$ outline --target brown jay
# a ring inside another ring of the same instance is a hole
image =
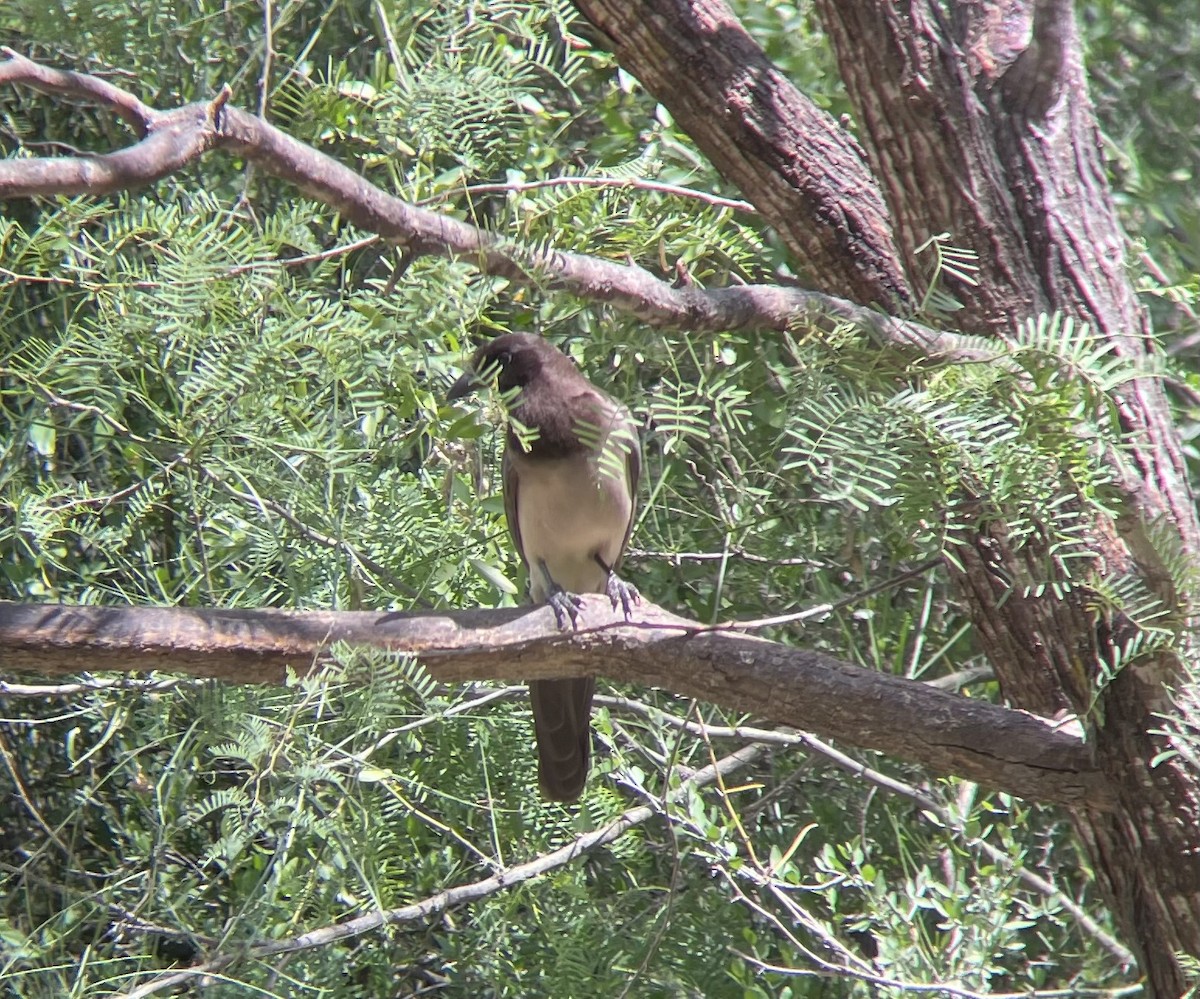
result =
[[[566,355],[538,335],[515,333],[498,337],[478,347],[465,371],[447,394],[454,401],[495,380],[510,413],[501,473],[507,523],[516,551],[527,569],[531,599],[551,605],[560,628],[576,624],[582,602],[576,594],[602,592],[628,616],[638,597],[636,589],[615,575],[632,530],[640,465],[637,429],[627,409],[590,383]],[[539,783],[545,798],[567,802],[576,800],[584,788],[590,753],[590,713],[595,681],[590,677],[531,681],[529,686],[539,760]]]

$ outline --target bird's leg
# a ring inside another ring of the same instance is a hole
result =
[[[640,593],[634,585],[623,580],[617,575],[614,569],[605,562],[599,553],[594,553],[593,558],[607,574],[605,593],[609,596],[614,611],[620,603],[626,620],[631,618],[632,606],[640,604]]]
[[[545,579],[547,586],[547,595],[546,602],[554,612],[559,630],[566,630],[566,618],[570,620],[571,629],[577,628],[579,612],[583,604],[582,599],[577,595],[567,592],[552,577],[544,560],[539,560],[539,567]]]

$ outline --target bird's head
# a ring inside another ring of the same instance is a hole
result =
[[[538,374],[547,360],[560,352],[540,336],[524,333],[510,333],[490,340],[477,349],[460,377],[449,390],[446,400],[453,401],[466,397],[481,387],[495,382],[502,394],[524,389]]]

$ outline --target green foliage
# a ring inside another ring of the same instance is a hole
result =
[[[1200,374],[1196,363],[1200,341],[1200,148],[1193,139],[1198,83],[1195,68],[1200,58],[1200,32],[1185,3],[1141,0],[1093,0],[1082,7],[1090,82],[1103,130],[1119,208],[1133,244],[1135,280],[1166,350],[1180,369],[1171,373],[1182,384],[1171,396],[1179,409],[1179,426],[1193,481],[1200,481],[1200,455],[1195,442],[1200,433]]]
[[[1122,446],[1109,399],[1131,373],[1082,329],[1054,317],[1034,318],[995,363],[910,371],[883,357],[853,329],[699,337],[654,330],[555,293],[478,275],[468,262],[399,258],[298,193],[213,155],[195,169],[135,195],[16,204],[0,224],[0,562],[8,600],[336,609],[507,606],[518,600],[499,491],[496,425],[441,399],[476,334],[522,328],[551,335],[645,424],[642,507],[627,572],[654,601],[704,620],[759,618],[828,604],[829,613],[772,635],[902,676],[931,678],[975,663],[968,625],[937,574],[885,584],[953,546],[982,519],[1003,519],[1040,569],[1013,587],[1091,587],[1101,612],[1139,626],[1111,669],[1174,637],[1173,624],[1133,581],[1096,581],[1079,512],[1114,504],[1104,449]],[[862,976],[1008,990],[1121,982],[1120,964],[1053,897],[1031,889],[1013,870],[1036,867],[1089,911],[1097,900],[1055,815],[877,759],[869,764],[937,800],[937,814],[887,795],[800,745],[781,749],[724,788],[663,797],[727,747],[678,728],[680,719],[723,727],[746,719],[651,691],[630,691],[640,708],[599,711],[597,772],[576,812],[536,800],[528,712],[519,693],[496,687],[442,690],[412,665],[339,649],[337,669],[277,690],[162,679],[7,698],[0,726],[0,780],[9,809],[1,834],[0,978],[12,996],[119,995],[161,969],[228,955],[206,991],[216,995],[554,995],[856,996],[878,992]],[[566,3],[318,4],[40,4],[19,0],[0,9],[0,33],[17,47],[69,68],[104,70],[160,107],[207,97],[228,80],[238,101],[392,190],[529,246],[581,250],[714,285],[771,275],[784,261],[755,216],[644,185],[648,181],[733,196],[661,109],[591,41]],[[410,905],[540,856],[644,803],[662,814],[580,861],[463,907],[280,958],[252,949],[384,909]],[[129,140],[100,115],[34,94],[0,92],[0,146],[9,156],[44,152],[34,141],[105,150]],[[843,110],[819,33],[795,4],[742,4],[751,28],[827,107]],[[969,274],[969,262],[938,240],[930,273]],[[824,960],[852,969],[828,980],[786,975]],[[535,185],[562,178],[612,179],[618,186]]]
[[[1083,22],[1088,31],[1089,69],[1098,109],[1104,124],[1112,166],[1121,192],[1122,205],[1134,234],[1148,245],[1170,274],[1200,273],[1200,207],[1194,182],[1200,170],[1200,153],[1192,139],[1193,118],[1188,107],[1196,101],[1196,60],[1200,52],[1200,29],[1184,14],[1189,8],[1177,1],[1164,3],[1139,0],[1092,0],[1085,5]]]
[[[949,276],[969,288],[974,288],[978,283],[975,276],[978,272],[977,255],[974,251],[955,247],[950,241],[950,233],[942,233],[932,237],[916,249],[916,254],[924,255],[929,262],[925,293],[918,309],[919,314],[935,314],[939,316],[949,316],[961,308],[962,304],[944,290],[942,283],[944,277]]]
[[[854,386],[841,366],[829,366],[793,412],[782,470],[809,476],[820,498],[861,511],[884,510],[902,534],[921,519],[928,525],[913,541],[933,550],[962,537],[987,520],[1006,519],[1012,541],[1040,540],[1054,546],[1077,545],[1077,511],[1061,503],[1066,495],[1098,504],[1112,475],[1100,442],[1118,443],[1107,410],[1106,393],[1132,374],[1128,365],[1113,363],[1084,330],[1077,334],[1072,324],[1041,318],[1011,348],[1012,366],[1001,357],[984,368],[953,368],[889,394]]]

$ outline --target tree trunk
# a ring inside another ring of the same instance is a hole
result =
[[[978,253],[979,287],[944,283],[966,306],[955,318],[965,331],[1010,336],[1021,319],[1056,310],[1091,326],[1117,356],[1137,360],[1152,354],[1147,323],[1125,271],[1126,241],[1116,217],[1083,71],[1080,41],[1070,0],[941,4],[924,0],[816,0],[851,101],[865,154],[840,126],[783,80],[721,0],[576,0],[576,6],[609,40],[620,63],[664,104],[720,171],[756,204],[823,291],[865,303],[908,303],[924,284],[916,249],[932,235],[948,232],[953,245]],[[1136,950],[1152,996],[1179,997],[1188,984],[1178,956],[1200,954],[1200,778],[1188,752],[1172,755],[1161,717],[1185,710],[1170,697],[1188,678],[1179,650],[1140,657],[1106,683],[1113,648],[1135,631],[1131,621],[1104,619],[1083,587],[1061,596],[1021,585],[1034,579],[1030,552],[1008,545],[1003,525],[993,523],[966,544],[950,575],[1012,705],[1043,714],[1078,714],[1120,807],[1107,815],[1074,807],[1072,817],[1122,930]],[[1124,510],[1115,522],[1089,509],[1097,572],[1113,578],[1135,572],[1189,628],[1191,594],[1173,592],[1162,538],[1166,529],[1178,554],[1200,558],[1200,531],[1177,437],[1159,381],[1143,377],[1123,386],[1115,403],[1130,452],[1114,456]]]

